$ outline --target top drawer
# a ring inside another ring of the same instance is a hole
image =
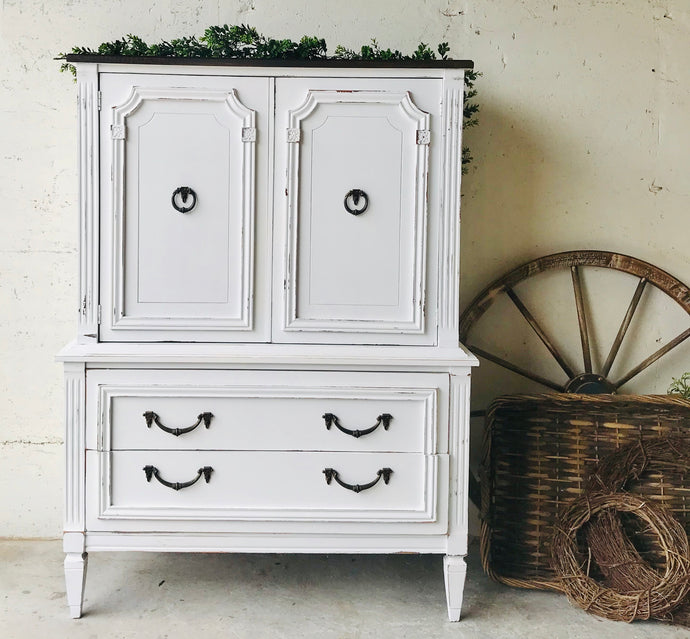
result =
[[[447,428],[448,376],[444,374],[243,371],[99,370],[89,372],[87,377],[88,397],[87,448],[104,450],[153,449],[182,450],[270,450],[379,451],[429,453],[444,452]]]

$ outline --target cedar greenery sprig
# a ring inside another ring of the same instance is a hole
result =
[[[297,42],[287,39],[267,38],[253,27],[246,25],[225,25],[208,27],[200,37],[189,36],[149,45],[138,36],[129,34],[118,40],[103,43],[96,49],[77,46],[72,48],[71,54],[84,55],[192,58],[222,58],[239,59],[322,60],[421,61],[437,59],[437,54],[445,61],[450,48],[446,41],[437,45],[436,52],[422,42],[411,55],[406,55],[397,50],[382,49],[375,39],[357,51],[338,45],[333,56],[327,56],[327,45],[324,39],[306,35]],[[478,124],[477,116],[479,105],[473,101],[477,94],[473,84],[480,74],[474,71],[466,71],[464,80],[465,86],[463,116],[465,128]],[[462,170],[465,174],[472,159],[468,147],[463,147],[462,152]],[[59,69],[76,75],[76,67],[65,61]],[[58,59],[66,59],[66,54],[60,53]]]

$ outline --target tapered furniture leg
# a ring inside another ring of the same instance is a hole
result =
[[[87,562],[88,557],[86,553],[67,553],[64,563],[67,601],[72,619],[81,617],[82,611],[83,595],[86,576]]]
[[[463,556],[454,556],[448,555],[444,557],[444,573],[447,603],[448,613],[450,621],[455,622],[460,620],[466,574],[466,564]]]

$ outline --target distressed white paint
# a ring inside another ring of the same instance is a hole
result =
[[[170,66],[165,75],[129,63],[98,74],[102,108],[98,141],[84,119],[78,136],[101,150],[100,175],[88,175],[101,188],[99,238],[93,238],[83,219],[80,229],[88,255],[100,254],[100,281],[93,280],[92,296],[106,308],[99,344],[74,342],[61,351],[67,383],[65,573],[71,615],[79,617],[84,586],[85,550],[93,533],[139,533],[150,551],[165,547],[158,534],[224,533],[223,552],[237,551],[236,533],[273,534],[265,550],[331,533],[334,526],[353,541],[379,537],[382,550],[415,552],[420,535],[437,537],[437,552],[467,551],[467,463],[469,367],[477,363],[461,346],[437,346],[435,305],[436,272],[439,248],[439,196],[450,173],[437,162],[429,169],[429,155],[439,158],[441,145],[430,142],[444,108],[444,79],[463,70],[397,70],[401,77],[360,78],[356,69],[331,69],[332,78],[311,78],[308,66],[289,69],[294,78],[276,78],[272,67],[220,67],[194,77],[185,63]],[[214,303],[229,289],[249,304],[247,281],[266,281],[279,258],[287,267],[272,288],[274,309],[287,297],[297,303],[287,318],[273,314],[275,342],[298,321],[318,319],[305,340],[324,343],[317,358],[296,332],[294,344],[232,344],[236,335],[203,336],[199,320],[213,320]],[[269,191],[288,173],[287,193],[300,191],[283,222],[284,204],[259,213],[283,229],[272,246],[276,256],[259,263],[247,258],[270,248],[243,224],[232,226],[230,219],[251,220],[248,192]],[[344,179],[337,192],[356,184],[374,193],[374,207],[357,234],[330,217],[335,179]],[[207,247],[211,266],[186,279],[188,269],[161,268],[165,251],[185,252],[176,220],[192,220],[188,235]],[[364,272],[352,282],[350,254],[332,261],[320,246],[336,235],[353,254],[368,241],[373,249],[389,236],[392,258],[384,269],[370,257]],[[298,143],[277,143],[267,134],[259,144],[266,149],[269,170],[258,179],[246,153],[257,116],[275,133],[283,120],[300,133]],[[170,222],[167,192],[179,181],[199,187],[199,212]],[[354,147],[339,166],[335,157],[353,139],[371,155],[378,145],[384,153],[363,172]],[[178,136],[207,139],[208,158],[187,146],[178,157],[168,142]],[[463,582],[455,578],[447,602],[450,618],[458,618]],[[394,347],[405,321],[425,339]],[[219,263],[213,251],[215,238],[243,243],[240,251],[222,247]],[[378,412],[374,426],[341,426],[337,419],[361,421]],[[194,406],[200,412],[194,425],[173,426]],[[237,93],[244,86],[251,102],[264,105],[257,112],[244,106]],[[362,356],[343,365],[337,361],[358,344]],[[92,79],[96,63],[79,63],[76,71]],[[171,325],[158,315],[172,316],[181,332],[171,341]],[[366,345],[375,333],[388,338],[389,346]],[[113,353],[124,367],[103,371]],[[276,111],[267,110],[271,86],[276,88]],[[162,355],[173,358],[166,369],[153,370]],[[132,318],[139,332],[117,333]],[[442,365],[429,367],[428,356],[436,352]],[[223,127],[217,146],[208,131]],[[389,316],[370,311],[387,304]],[[154,425],[166,435],[149,439]],[[304,144],[303,163],[297,163],[299,144]],[[211,339],[217,355],[206,360]],[[404,368],[395,357],[417,362]],[[201,179],[221,168],[211,183]],[[189,314],[190,301],[204,309]],[[315,165],[332,167],[316,176]],[[159,344],[134,344],[124,337]],[[449,135],[460,137],[459,121]],[[240,268],[229,257],[238,252]],[[401,426],[389,434],[391,421]],[[324,437],[324,427],[338,437]]]
[[[65,577],[66,581],[67,601],[72,618],[79,618],[81,614],[88,561],[88,557],[87,553],[78,553],[68,552],[65,557],[64,564]]]
[[[298,38],[307,33],[325,37],[332,51],[337,42],[355,48],[374,36],[382,46],[411,51],[420,42],[449,41],[453,58],[473,58],[484,75],[477,83],[482,110],[480,126],[465,133],[476,161],[463,181],[462,270],[461,309],[487,282],[525,260],[559,250],[578,248],[610,248],[648,260],[689,283],[690,136],[688,124],[690,69],[686,59],[690,11],[685,0],[632,0],[594,2],[454,0],[406,3],[403,13],[395,2],[286,0],[234,4],[189,0],[143,3],[87,0],[68,3],[4,0],[0,16],[1,117],[0,190],[3,195],[3,232],[0,236],[0,340],[4,355],[0,370],[0,413],[3,419],[0,506],[4,514],[2,534],[10,536],[57,536],[61,530],[63,381],[53,355],[73,334],[80,304],[77,253],[78,204],[75,87],[51,58],[77,44],[93,46],[134,31],[149,41],[200,32],[209,24],[249,22],[269,36]],[[687,344],[629,385],[631,390],[664,392],[670,378],[690,368]],[[474,374],[478,405],[511,388],[512,380],[487,364]],[[662,311],[649,313],[649,328],[637,332],[654,340],[679,332],[680,319]],[[617,285],[607,282],[603,294],[614,295]],[[606,320],[614,335],[620,321]]]
[[[444,557],[444,570],[445,584],[447,600],[453,604],[448,606],[448,615],[450,621],[459,621],[461,613],[463,597],[463,591],[467,568],[464,557],[458,556],[448,555]]]

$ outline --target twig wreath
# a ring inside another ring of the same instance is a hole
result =
[[[679,507],[678,495],[687,491],[687,485],[683,480],[690,469],[690,439],[677,436],[670,436],[647,441],[640,441],[624,447],[603,459],[592,474],[585,487],[585,492],[614,492],[632,490],[637,494],[673,509]],[[657,569],[664,564],[663,553],[652,530],[634,530],[635,544],[630,539],[630,530],[626,530],[618,515],[608,512],[601,515],[589,524],[587,531],[587,542],[593,557],[604,575],[606,584],[619,590],[652,586],[658,578]],[[658,618],[685,626],[690,625],[690,598],[686,597],[682,605],[673,612]],[[673,486],[672,490],[658,491],[661,484]],[[636,545],[641,545],[645,550],[643,559]]]
[[[556,526],[552,546],[552,563],[564,590],[569,599],[584,610],[609,619],[629,622],[639,619],[662,618],[682,604],[690,589],[690,548],[685,530],[669,512],[647,500],[629,493],[601,493],[582,496],[574,501],[564,512]],[[578,549],[577,536],[579,531],[596,516],[607,511],[619,513],[630,513],[641,519],[656,536],[665,558],[665,564],[654,582],[646,587],[617,589],[604,586],[590,575],[591,555],[583,558]]]

